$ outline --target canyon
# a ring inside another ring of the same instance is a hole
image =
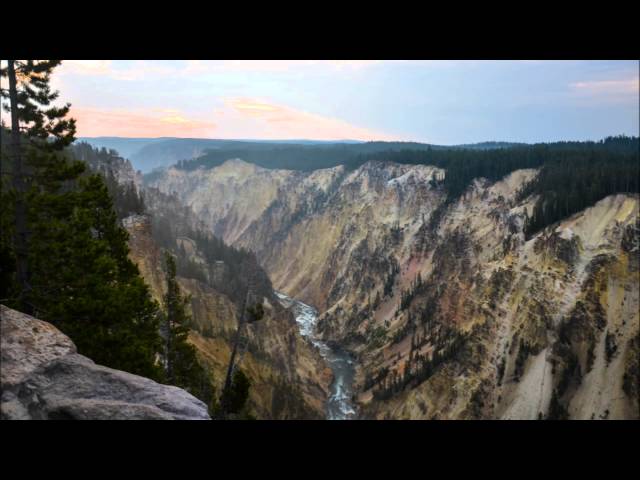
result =
[[[355,376],[352,387],[358,418],[430,419],[487,418],[638,418],[639,247],[638,196],[629,194],[613,195],[527,238],[523,226],[535,203],[535,195],[519,200],[518,191],[538,174],[536,169],[516,170],[495,183],[478,177],[456,201],[448,201],[442,183],[446,171],[432,166],[371,161],[351,170],[341,166],[307,172],[264,168],[233,158],[218,166],[187,171],[171,167],[144,185],[177,197],[205,227],[231,245],[253,250],[276,290],[318,309],[317,334],[322,341],[336,344],[354,356]],[[326,370],[326,363],[316,357],[316,371]]]

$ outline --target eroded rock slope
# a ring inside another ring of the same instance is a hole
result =
[[[526,239],[523,230],[525,219],[532,211],[536,198],[518,199],[518,190],[538,173],[534,170],[518,170],[493,184],[477,178],[460,199],[447,203],[441,181],[445,172],[430,166],[370,162],[349,173],[342,166],[310,173],[263,169],[235,159],[213,169],[187,172],[171,168],[152,185],[166,192],[174,192],[215,232],[235,245],[254,249],[276,288],[317,307],[322,314],[320,324],[324,337],[350,348],[358,357],[357,391],[361,417],[371,418],[638,418],[639,250],[638,196],[615,195]]]

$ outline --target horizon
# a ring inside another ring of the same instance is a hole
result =
[[[506,140],[497,139],[481,140],[476,142],[451,144],[436,144],[423,142],[415,140],[379,140],[335,139],[289,138],[278,139],[256,138],[229,138],[207,137],[180,137],[172,136],[150,137],[134,137],[111,135],[89,136],[78,136],[76,140],[81,141],[89,139],[95,140],[102,139],[145,140],[199,140],[222,141],[248,142],[282,143],[305,142],[328,143],[340,144],[343,143],[412,143],[445,147],[455,147],[467,145],[478,145],[488,143],[501,143],[531,145],[568,142],[587,143],[591,142],[596,143],[612,137],[621,137],[638,138],[638,135],[629,135],[625,133],[618,133],[605,136],[600,138],[574,139],[569,138],[544,142],[517,142]]]

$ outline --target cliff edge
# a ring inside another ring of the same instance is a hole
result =
[[[159,384],[147,378],[95,364],[92,360],[77,353],[75,344],[70,339],[51,324],[0,305],[1,368],[0,373],[0,418],[4,420],[52,419],[129,420],[210,420],[205,404],[184,390],[177,387]]]

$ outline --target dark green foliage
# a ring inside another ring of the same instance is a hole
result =
[[[617,351],[617,345],[615,341],[615,335],[607,332],[605,339],[605,350],[607,362],[610,362],[613,357]]]
[[[627,165],[630,159],[635,159],[635,172],[638,167],[638,137],[619,136],[607,138],[599,142],[561,142],[521,146],[505,149],[474,150],[454,148],[447,149],[405,150],[380,152],[365,156],[353,158],[348,165],[354,168],[368,161],[374,160],[410,164],[434,165],[446,170],[444,184],[451,198],[456,198],[463,193],[474,178],[485,178],[491,181],[499,180],[512,171],[525,168],[537,168],[549,164],[556,165],[575,160],[588,165],[595,160],[610,159],[616,165]],[[623,180],[622,191],[638,191],[637,180]]]
[[[388,264],[389,262],[389,270],[387,274],[383,288],[383,297],[387,297],[392,295],[393,291],[393,286],[395,282],[395,279],[400,270],[399,264],[394,258],[390,258]]]
[[[365,376],[363,387],[363,390],[368,390],[375,386],[375,385],[380,384],[385,381],[386,378],[389,373],[389,367],[383,367],[374,375],[367,373]]]
[[[502,383],[504,376],[505,369],[506,365],[506,358],[502,357],[501,361],[498,366],[497,369],[497,384],[499,387]]]
[[[59,107],[50,105],[59,95],[57,91],[51,91],[49,83],[52,70],[60,64],[60,60],[7,60],[7,67],[0,69],[0,77],[7,78],[8,89],[0,88],[0,96],[1,108],[10,114],[10,142],[4,142],[4,120],[0,126],[0,144],[10,146],[2,152],[4,157],[10,157],[5,151],[10,152],[11,168],[3,171],[7,176],[2,178],[3,188],[7,188],[10,180],[12,199],[12,248],[15,261],[15,284],[18,285],[15,301],[17,307],[27,314],[34,314],[34,308],[28,297],[32,289],[31,280],[31,267],[28,259],[30,235],[27,223],[28,208],[27,197],[35,172],[25,163],[24,155],[34,155],[40,152],[55,152],[63,148],[74,140],[75,128],[75,119],[66,118],[70,105]]]
[[[525,226],[525,233],[531,235],[547,226],[595,204],[599,200],[614,193],[636,193],[640,191],[640,169],[637,140],[633,148],[633,139],[623,137],[607,139],[590,149],[568,150],[557,152],[545,162],[537,178],[524,188],[520,194],[520,199],[532,194],[538,194],[539,198]],[[629,149],[623,148],[618,144],[629,145]]]
[[[168,383],[183,388],[211,406],[214,397],[212,385],[208,374],[198,361],[195,348],[188,340],[190,317],[186,311],[191,298],[183,296],[176,279],[176,267],[175,258],[169,253],[165,251],[166,281],[168,287],[163,300],[165,312],[164,313],[163,332],[165,339],[165,373]]]
[[[336,166],[342,164],[353,170],[369,161],[378,161],[437,166],[446,170],[443,185],[447,192],[447,200],[430,218],[431,227],[437,225],[448,204],[459,197],[475,178],[485,178],[492,182],[499,180],[514,170],[528,168],[541,168],[541,174],[521,192],[521,198],[534,194],[541,195],[525,228],[528,235],[589,206],[608,195],[621,192],[638,192],[640,188],[639,144],[638,137],[617,136],[607,138],[598,142],[563,142],[529,145],[514,145],[507,148],[479,148],[439,147],[427,145],[377,142],[353,145],[304,146],[294,145],[253,148],[211,150],[205,155],[196,159],[178,162],[178,168],[189,170],[214,167],[231,158],[238,158],[268,168],[282,168],[300,170],[311,170]]]
[[[535,354],[536,352],[528,343],[520,339],[517,357],[516,357],[514,373],[514,381],[518,382],[523,372],[526,361],[531,354]]]
[[[433,354],[430,358],[426,355],[411,354],[405,364],[403,377],[395,372],[377,377],[383,381],[378,388],[373,390],[373,396],[378,400],[386,400],[399,393],[408,387],[413,388],[430,378],[438,369],[442,365],[458,357],[465,347],[467,336],[453,329],[446,328],[442,326],[439,334],[426,337],[421,343],[431,342],[434,346]],[[369,385],[375,384],[370,380]]]
[[[381,153],[408,151],[474,150],[501,149],[518,146],[518,144],[502,142],[485,142],[481,144],[463,145],[451,147],[412,142],[387,142],[377,141],[358,143],[312,143],[255,142],[208,140],[217,144],[210,147],[204,155],[196,158],[183,160],[177,163],[178,168],[186,170],[194,170],[201,167],[210,168],[220,165],[229,159],[238,158],[265,168],[298,170],[307,171],[344,165],[354,168],[366,162],[369,156]],[[150,177],[159,174],[156,172],[151,172]],[[200,144],[201,148],[207,148],[206,144]]]
[[[51,105],[59,96],[58,91],[52,91],[49,84],[52,71],[62,62],[58,60],[13,60],[16,74],[19,80],[17,87],[17,106],[18,117],[22,128],[21,132],[28,144],[35,145],[38,149],[59,150],[74,141],[75,131],[75,119],[66,118],[70,108],[70,103],[58,108]],[[3,79],[2,85],[8,84],[3,78],[9,76],[8,66],[0,70],[0,75]],[[5,88],[1,88],[0,93],[3,100],[9,97],[9,91]],[[3,108],[7,113],[11,112],[12,106],[4,102]]]
[[[128,161],[119,156],[115,150],[99,149],[94,148],[87,143],[82,142],[69,147],[71,154],[77,159],[85,162],[92,171],[103,175],[110,194],[113,200],[115,210],[119,219],[135,214],[141,214],[145,213],[145,206],[142,194],[136,187],[133,181],[127,182],[119,182],[117,176],[119,172],[133,172],[132,168]]]
[[[2,302],[35,315],[54,324],[72,339],[81,353],[104,365],[157,379],[161,378],[162,370],[155,360],[162,346],[158,330],[157,308],[135,265],[128,258],[127,233],[118,224],[109,193],[101,176],[87,174],[85,163],[72,159],[64,149],[74,140],[75,120],[66,117],[70,106],[56,107],[50,105],[59,96],[49,88],[50,74],[59,61],[27,61],[13,63],[21,82],[10,93],[10,106],[19,121],[12,124],[10,157],[6,148],[9,132],[1,127],[2,155],[2,201],[0,205],[2,276]],[[11,73],[4,69],[1,75]],[[7,92],[2,90],[3,101]],[[17,269],[10,264],[22,266]]]
[[[247,315],[246,320],[248,324],[256,322],[260,320],[264,317],[265,313],[264,308],[262,303],[258,303],[254,305],[247,308]]]
[[[100,176],[84,174],[84,164],[68,159],[63,153],[39,152],[33,149],[26,158],[32,174],[27,199],[30,237],[28,257],[32,273],[31,280],[32,289],[27,296],[36,316],[54,324],[73,340],[81,353],[101,364],[156,379],[160,378],[160,369],[154,360],[161,346],[158,330],[157,307],[136,267],[128,258],[127,233],[118,224],[108,191]],[[3,192],[3,224],[10,225],[5,219],[11,216],[12,192]],[[19,287],[12,277],[7,290],[7,305],[12,306],[17,296]],[[3,245],[9,245],[10,231],[3,230]],[[4,254],[12,256],[11,249]]]
[[[487,388],[486,384],[482,383],[474,392],[471,397],[469,401],[469,406],[468,406],[470,418],[475,419],[479,419],[483,418],[483,411],[485,407],[485,398],[487,394],[486,390]]]
[[[177,167],[184,170],[194,170],[198,168],[212,168],[220,165],[230,159],[238,158],[265,168],[309,171],[317,169],[334,167],[343,164],[348,166],[361,165],[364,161],[360,163],[361,157],[375,152],[404,150],[411,148],[416,150],[433,148],[429,145],[410,142],[372,142],[352,144],[327,144],[323,145],[277,144],[270,145],[263,143],[229,142],[228,144],[215,149],[208,150],[204,155],[194,159],[178,161]]]
[[[157,244],[163,248],[172,252],[176,256],[177,274],[182,277],[196,279],[213,287],[218,291],[226,295],[239,307],[242,303],[250,275],[254,278],[254,293],[268,298],[272,297],[272,287],[269,277],[259,265],[253,252],[243,249],[237,249],[224,243],[221,239],[208,232],[203,228],[195,228],[189,220],[191,213],[181,209],[175,197],[165,195],[154,189],[148,189],[147,194],[152,213],[152,235]],[[179,247],[177,239],[183,237],[193,242],[199,254],[207,264],[198,263],[188,255],[184,248]]]
[[[399,308],[400,311],[404,310],[409,307],[414,297],[420,292],[423,285],[422,279],[420,273],[418,273],[415,280],[411,284],[407,291],[402,290],[401,295],[401,300]]]
[[[558,341],[554,345],[553,350],[557,360],[552,360],[553,368],[552,372],[555,378],[560,377],[555,388],[554,388],[547,418],[553,420],[561,420],[569,418],[566,399],[563,398],[573,384],[575,386],[580,384],[582,380],[582,373],[577,355],[572,351],[571,344],[571,326],[565,321],[560,328]]]
[[[638,335],[629,340],[627,358],[628,358],[623,376],[623,390],[630,398],[639,400],[640,387],[640,336]]]
[[[412,332],[415,331],[416,327],[412,317],[410,316],[406,323],[395,332],[391,339],[391,344],[395,344],[401,342],[408,335]],[[414,340],[412,337],[412,342]]]
[[[386,343],[388,339],[386,327],[378,326],[368,330],[365,335],[368,340],[368,345],[367,345],[369,349],[375,349],[380,347]]]
[[[247,404],[251,382],[241,369],[236,369],[233,376],[230,388],[224,391],[220,403],[222,405],[227,405],[225,413],[238,415],[246,412],[245,408]]]
[[[525,228],[527,233],[531,234],[552,223],[592,205],[609,194],[624,192],[631,193],[640,191],[640,169],[638,137],[607,137],[599,142],[563,142],[516,147],[505,149],[473,150],[457,149],[436,149],[384,152],[353,158],[348,165],[354,168],[369,160],[390,161],[400,163],[434,165],[446,170],[444,186],[448,193],[447,200],[432,216],[430,222],[432,229],[438,224],[447,204],[460,196],[475,178],[485,178],[492,182],[499,180],[514,170],[528,168],[541,168],[540,175],[520,192],[520,199],[533,194],[541,195]]]
[[[567,420],[569,416],[568,411],[566,407],[559,399],[559,395],[558,390],[554,389],[551,399],[549,407],[549,411],[547,417],[548,420]]]

